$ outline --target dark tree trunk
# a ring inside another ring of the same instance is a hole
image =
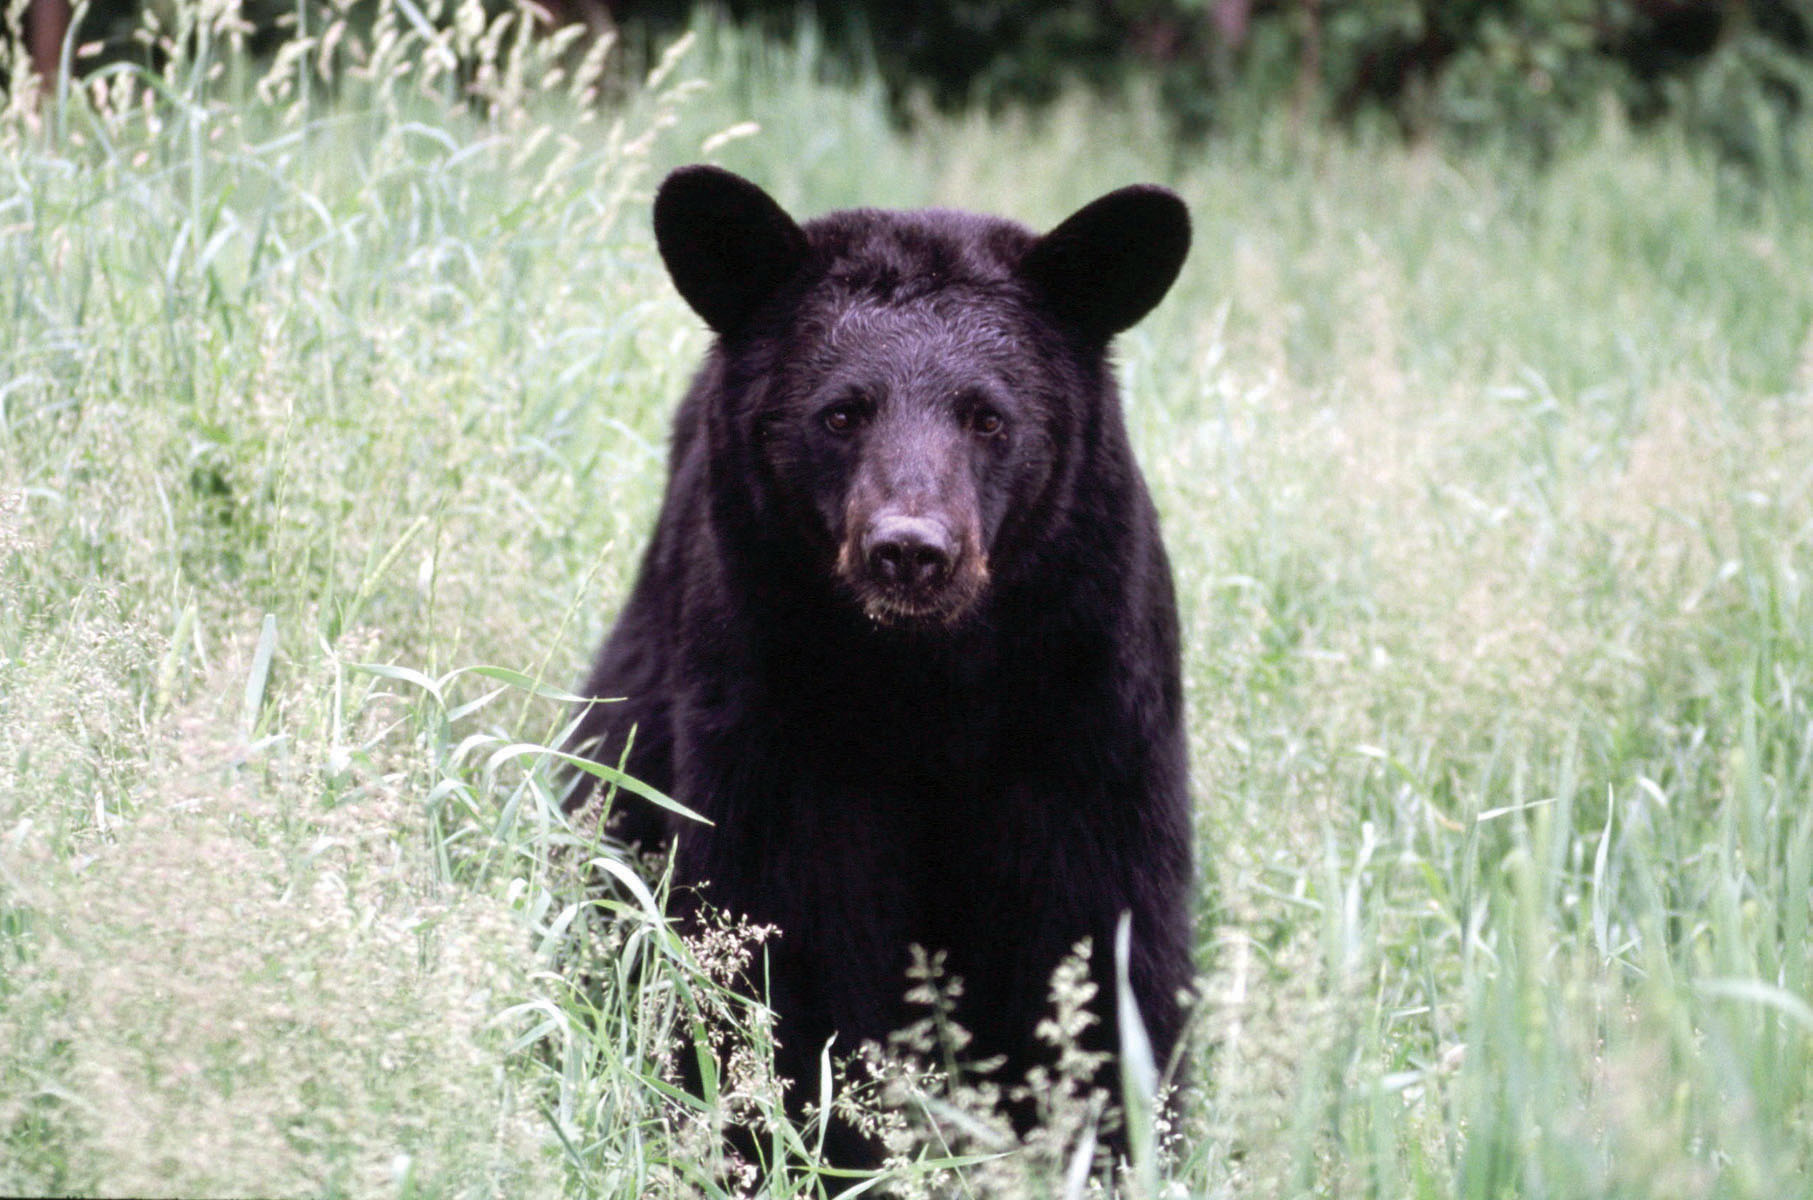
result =
[[[68,0],[31,0],[28,10],[27,21],[29,45],[34,68],[46,90],[54,86],[58,76],[61,50],[71,20],[71,6]]]

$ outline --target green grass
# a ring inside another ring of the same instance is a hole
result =
[[[1049,224],[1102,190],[1142,178],[1172,183],[1192,203],[1197,249],[1174,295],[1119,347],[1130,424],[1163,515],[1183,606],[1200,836],[1203,1002],[1171,1154],[1120,1181],[1131,1196],[1778,1197],[1813,1194],[1808,925],[1813,839],[1813,209],[1804,187],[1729,180],[1664,130],[1638,137],[1611,121],[1540,173],[1500,152],[1334,140],[1275,124],[1179,153],[1143,102],[1071,97],[1047,113],[889,124],[873,83],[815,84],[812,57],[713,34],[604,108],[575,101],[594,81],[570,50],[516,39],[449,41],[467,67],[440,77],[402,5],[338,44],[327,80],[283,64],[264,88],[222,34],[187,40],[156,78],[124,72],[49,107],[11,96],[0,136],[0,1193],[637,1196],[718,1189],[716,1118],[772,1110],[760,1016],[722,986],[747,943],[683,944],[659,922],[657,896],[624,882],[606,914],[587,908],[583,868],[634,878],[614,851],[560,821],[548,756],[570,687],[628,585],[661,488],[664,428],[705,339],[662,275],[646,226],[646,197],[665,166],[708,157],[750,174],[801,214],[849,204],[955,204]],[[1074,1103],[1018,1158],[946,1171],[933,1160],[992,1142],[919,1143],[889,1184],[903,1193],[1068,1195],[1087,1114]],[[745,1046],[701,1107],[670,1094],[676,1037]],[[809,1151],[748,1180],[775,1195],[833,1195],[850,1183],[812,1170],[811,1129],[774,1131]]]

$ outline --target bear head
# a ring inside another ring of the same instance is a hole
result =
[[[1173,193],[1151,185],[1122,188],[1092,202],[1042,236],[1010,221],[947,210],[848,210],[799,224],[755,184],[720,169],[696,165],[671,173],[657,193],[654,213],[658,248],[679,292],[716,334],[706,399],[712,470],[734,473],[729,485],[747,518],[790,545],[806,569],[878,625],[921,631],[958,625],[980,608],[991,587],[1024,565],[1066,510],[1064,495],[1090,467],[1089,443],[1123,436],[1106,352],[1110,340],[1156,306],[1176,278],[1191,241],[1187,210]]]

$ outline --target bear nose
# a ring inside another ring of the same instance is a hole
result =
[[[915,589],[926,589],[940,584],[949,573],[955,554],[953,539],[941,523],[927,518],[892,515],[875,519],[864,539],[865,558],[872,577],[885,584]]]

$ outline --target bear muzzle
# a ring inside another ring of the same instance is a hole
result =
[[[908,594],[929,594],[941,587],[951,573],[959,549],[955,539],[941,522],[924,517],[889,515],[872,522],[860,540],[864,567],[870,580],[882,587]]]
[[[850,588],[867,616],[877,624],[905,626],[952,624],[969,610],[989,580],[986,561],[973,536],[966,536],[938,517],[891,511],[873,517],[848,533],[838,555],[837,572]]]

